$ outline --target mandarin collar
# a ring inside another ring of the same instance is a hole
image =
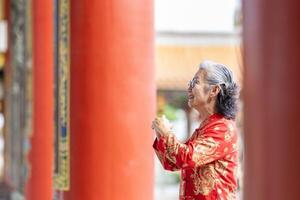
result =
[[[202,121],[199,127],[200,128],[195,129],[198,130],[202,128],[207,124],[212,121],[215,121],[213,120],[219,119],[223,117],[223,115],[216,113],[213,114],[209,116],[204,120]]]

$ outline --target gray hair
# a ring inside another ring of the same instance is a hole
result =
[[[206,71],[206,76],[205,78],[208,85],[213,86],[217,85],[220,87],[220,91],[218,95],[217,94],[216,105],[215,104],[217,113],[224,115],[225,118],[231,119],[235,119],[237,111],[237,103],[239,91],[238,85],[234,82],[233,78],[233,74],[231,70],[224,65],[219,63],[214,63],[216,62],[205,60],[207,61],[205,61],[201,63],[199,68]]]

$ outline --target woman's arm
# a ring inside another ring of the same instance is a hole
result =
[[[176,161],[170,158],[166,152],[166,149],[164,148],[166,145],[164,140],[159,140],[161,139],[156,138],[154,142],[153,147],[158,158],[162,165],[164,169],[171,171],[176,171],[180,169],[180,168],[176,166]]]
[[[162,135],[156,146],[157,150],[165,163],[170,163],[177,169],[186,168],[204,165],[211,162],[219,159],[223,157],[227,154],[237,150],[236,143],[237,139],[235,130],[233,130],[229,124],[225,123],[215,123],[208,127],[203,129],[201,134],[193,140],[189,141],[186,145],[178,141],[174,134],[168,134]]]

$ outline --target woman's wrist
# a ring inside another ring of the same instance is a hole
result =
[[[170,131],[166,131],[162,134],[160,135],[166,137],[167,137],[172,134],[173,134],[172,130],[168,130]]]

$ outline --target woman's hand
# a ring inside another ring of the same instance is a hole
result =
[[[156,117],[152,123],[152,129],[154,129],[158,138],[163,135],[167,135],[171,132],[172,128],[172,124],[167,120],[165,116],[161,116],[163,117]]]

